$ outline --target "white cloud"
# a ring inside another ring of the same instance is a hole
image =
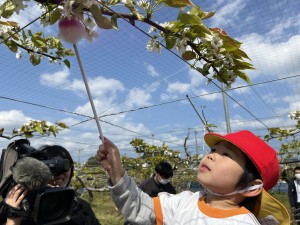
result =
[[[247,3],[247,1],[243,0],[233,0],[229,2],[228,2],[222,7],[221,7],[216,11],[215,15],[212,20],[212,27],[224,27],[224,26],[232,23],[236,18],[241,11],[246,7]],[[216,4],[219,5],[225,1],[218,1],[220,2]],[[214,7],[217,8],[217,6]]]
[[[300,70],[300,66],[297,55],[298,53],[298,47],[297,43],[300,43],[300,35],[296,35],[292,37],[285,42],[277,42],[273,43],[266,36],[257,34],[258,33],[251,33],[253,34],[248,34],[240,38],[239,40],[244,43],[243,47],[245,51],[252,60],[252,62],[256,70],[252,71],[247,71],[247,73],[250,77],[253,82],[254,77],[255,78],[263,74],[268,76],[268,79],[271,79],[275,77],[285,77],[291,74],[299,74]]]
[[[70,75],[70,71],[67,67],[63,67],[65,68],[61,71],[56,72],[52,74],[48,73],[45,73],[40,76],[40,83],[43,85],[51,87],[58,87],[67,88],[65,87],[70,85],[69,84],[68,78]]]
[[[30,117],[25,116],[22,111],[16,110],[11,110],[7,111],[0,111],[0,123],[1,121],[0,127],[2,127],[6,129],[4,130],[11,132],[11,130],[9,129],[19,128],[20,126],[33,119]]]
[[[148,64],[147,67],[147,72],[150,76],[155,77],[159,76],[160,75],[156,70],[156,68],[152,65]]]
[[[142,89],[136,88],[134,88],[130,90],[127,96],[126,105],[130,108],[143,106],[148,105],[150,105],[151,94]]]
[[[73,92],[87,93],[83,80],[75,79],[71,80],[70,71],[66,66],[62,71],[59,71],[52,74],[48,73],[43,74],[40,76],[40,80],[41,84],[47,86],[65,90],[69,90]],[[115,95],[116,93],[125,89],[122,83],[116,79],[101,77],[103,76],[99,76],[94,79],[88,78],[88,85],[93,97],[103,97],[107,95],[111,97]]]

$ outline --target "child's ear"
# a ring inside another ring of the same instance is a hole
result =
[[[264,187],[262,187],[252,190],[250,190],[246,192],[240,193],[245,197],[253,197],[257,196],[262,192],[263,188]],[[263,184],[263,181],[259,179],[255,179],[257,180],[252,181],[249,186],[251,186]]]

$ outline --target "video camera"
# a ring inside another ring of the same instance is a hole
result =
[[[28,191],[20,206],[20,209],[13,208],[4,203],[4,207],[9,217],[31,217],[37,225],[49,225],[61,223],[68,221],[70,218],[70,212],[75,194],[75,191],[69,187],[49,187],[47,184],[52,176],[59,175],[70,170],[71,166],[69,160],[59,157],[55,157],[45,160],[40,150],[38,150],[30,146],[30,142],[26,139],[20,139],[9,144],[7,148],[2,150],[0,165],[0,193],[4,199],[7,195],[10,189],[17,184],[23,185]]]

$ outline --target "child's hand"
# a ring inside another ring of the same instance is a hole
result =
[[[121,160],[119,151],[117,147],[110,140],[106,138],[104,138],[104,143],[99,146],[99,150],[97,151],[96,158],[100,163],[104,169],[108,172],[113,185],[115,185],[122,178],[124,174],[124,170],[121,164]]]

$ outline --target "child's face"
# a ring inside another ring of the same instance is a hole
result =
[[[225,141],[221,141],[212,148],[210,153],[203,157],[199,165],[197,178],[200,183],[206,188],[212,191],[217,193],[224,194],[232,192],[236,190],[236,185],[244,171],[246,159],[244,153],[238,148],[232,144]]]

